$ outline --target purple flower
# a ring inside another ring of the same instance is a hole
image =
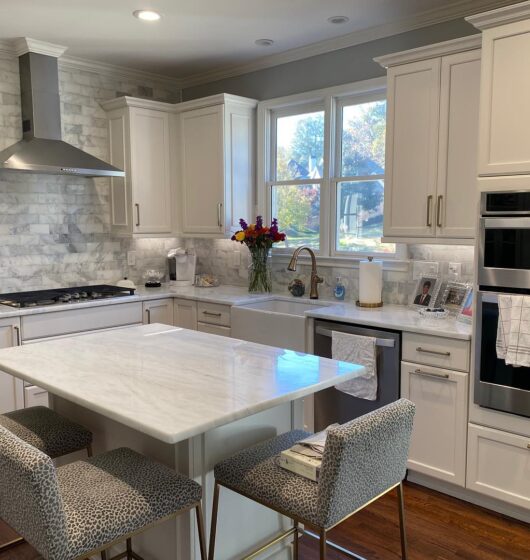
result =
[[[257,216],[256,219],[256,229],[262,229],[263,225],[263,220],[262,216]]]
[[[246,230],[248,226],[247,222],[243,219],[240,219],[239,221],[240,227],[241,225],[242,230]]]

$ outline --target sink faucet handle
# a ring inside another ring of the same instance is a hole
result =
[[[325,280],[321,277],[317,275],[315,275],[315,281],[318,283],[323,283],[324,281]]]

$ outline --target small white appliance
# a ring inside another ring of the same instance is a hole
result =
[[[190,286],[194,284],[196,267],[196,255],[190,251],[182,248],[176,248],[168,252],[168,262],[170,285],[181,286]]]

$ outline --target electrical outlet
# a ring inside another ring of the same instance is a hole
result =
[[[241,255],[240,251],[233,251],[231,254],[231,263],[233,267],[239,267],[241,263]]]
[[[136,264],[136,251],[128,251],[127,254],[127,262],[128,266],[135,266]]]
[[[462,270],[462,264],[460,263],[454,262],[450,262],[448,266],[448,274],[449,276],[454,278],[458,278],[461,276]]]
[[[437,276],[439,272],[439,263],[432,261],[414,261],[413,266],[413,279],[416,280],[426,276]]]

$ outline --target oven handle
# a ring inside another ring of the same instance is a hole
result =
[[[494,218],[482,218],[481,221],[484,229],[530,229],[529,221],[527,217],[523,218],[519,218],[511,217],[508,218],[504,217]]]
[[[395,348],[395,343],[394,339],[376,338],[376,346],[381,347]],[[328,337],[332,337],[332,330],[321,327],[316,327],[315,332],[320,335]]]

